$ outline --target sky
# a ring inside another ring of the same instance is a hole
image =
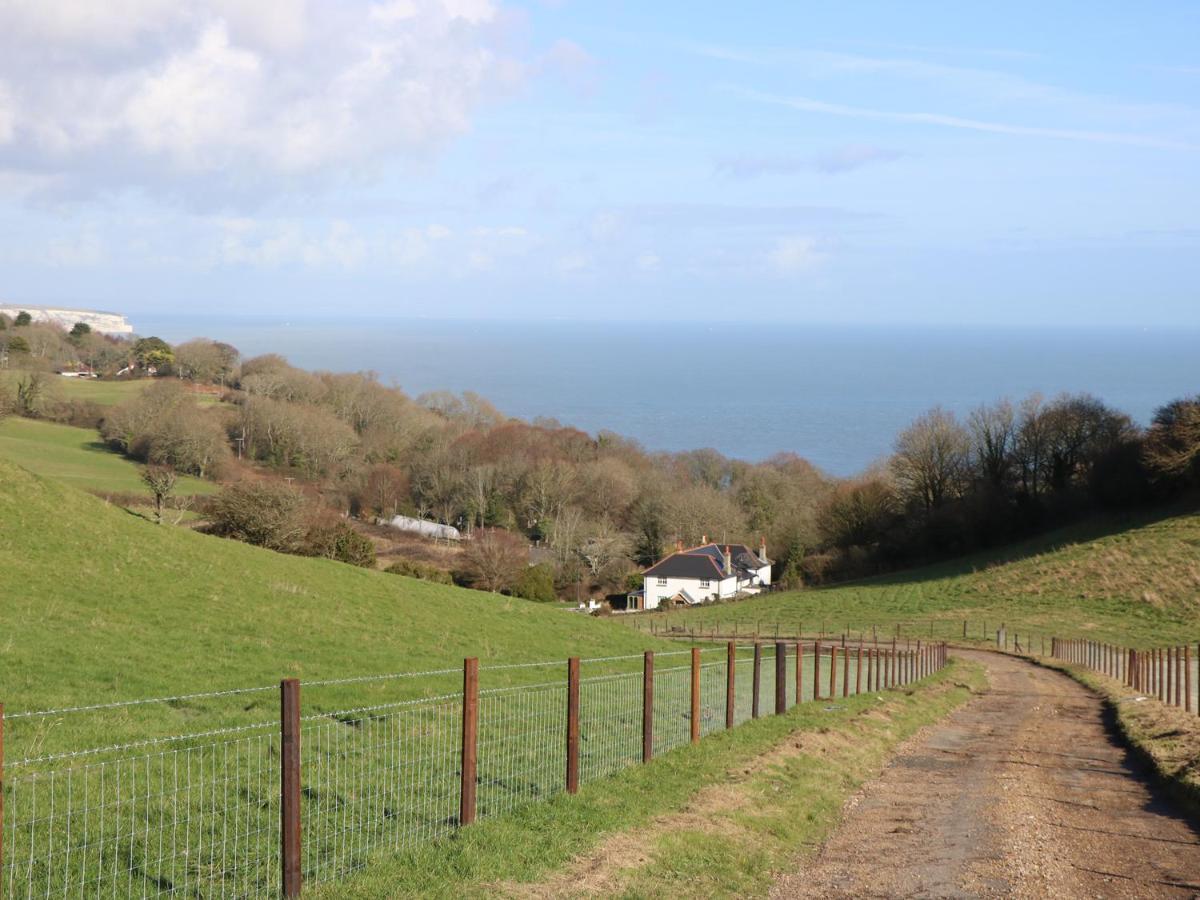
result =
[[[0,0],[0,301],[35,304],[66,303],[136,314],[289,317],[403,317],[863,324],[1200,327],[1200,5],[1193,2],[773,2],[501,0]]]

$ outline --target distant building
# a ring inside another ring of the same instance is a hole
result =
[[[124,316],[116,313],[81,309],[6,304],[0,303],[0,313],[13,320],[21,312],[27,312],[35,322],[47,322],[60,325],[68,330],[81,321],[86,324],[94,331],[105,334],[119,335],[133,333],[133,328]]]
[[[643,588],[628,595],[628,610],[651,610],[666,606],[690,606],[709,601],[759,593],[771,585],[771,564],[766,555],[765,542],[761,543],[758,554],[743,544],[721,545],[705,541],[702,545],[685,550],[679,541],[677,550],[643,572]]]

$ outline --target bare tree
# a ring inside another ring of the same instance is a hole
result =
[[[898,436],[891,465],[894,476],[907,499],[920,504],[927,513],[962,491],[968,469],[970,438],[966,431],[956,420],[952,413],[937,407],[916,420]]]
[[[141,478],[143,482],[151,492],[155,502],[155,523],[161,525],[163,521],[163,508],[166,500],[175,488],[177,478],[175,470],[169,466],[161,465],[148,465],[141,471]]]
[[[997,488],[1003,487],[1007,482],[1011,471],[1013,446],[1016,438],[1016,415],[1012,404],[1006,399],[989,406],[981,406],[972,411],[968,418],[968,427],[971,434],[973,454],[980,478],[986,483]]]
[[[582,542],[579,552],[593,579],[598,582],[603,582],[617,574],[617,569],[628,565],[632,544],[628,536],[614,528],[608,520],[601,520],[591,531]]]
[[[523,540],[507,532],[496,529],[481,529],[475,533],[464,550],[462,573],[473,587],[494,592],[511,589],[528,564],[528,548]]]

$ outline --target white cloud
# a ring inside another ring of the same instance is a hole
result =
[[[820,250],[818,241],[811,236],[793,235],[779,238],[768,254],[768,262],[775,271],[787,275],[798,274],[810,270],[816,266],[826,257]]]
[[[489,0],[404,0],[374,4],[319,0],[105,0],[10,0],[0,4],[0,169],[54,171],[90,185],[135,184],[152,188],[168,182],[173,194],[195,182],[197,195],[209,194],[215,186],[262,191],[309,176],[335,177],[357,168],[369,170],[396,159],[422,159],[468,129],[478,105],[518,84],[523,66],[491,49],[498,7]]]

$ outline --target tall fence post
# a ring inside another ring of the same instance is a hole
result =
[[[759,718],[760,706],[761,668],[761,644],[756,641],[754,645],[753,670],[752,683],[752,707],[751,714],[754,719]]]
[[[691,650],[691,710],[690,737],[693,744],[700,741],[701,694],[701,649],[694,646]]]
[[[849,696],[850,653],[848,648],[843,643],[843,676],[842,695],[844,699]]]
[[[295,677],[281,680],[280,690],[281,758],[281,861],[283,893],[285,897],[299,897],[302,886],[301,861],[301,846],[300,709],[300,683]]]
[[[729,641],[727,647],[726,709],[725,721],[727,730],[735,726],[736,713],[736,656],[737,650],[735,641]]]
[[[838,647],[836,643],[830,646],[831,661],[829,683],[829,697],[832,701],[836,696],[837,659]]]
[[[643,689],[642,747],[642,759],[644,763],[651,760],[653,753],[654,692],[654,651],[644,651]]]
[[[820,700],[820,669],[821,649],[820,640],[814,642],[813,690],[814,692],[814,700]]]
[[[569,794],[577,794],[579,781],[580,697],[580,657],[569,657],[568,662],[567,731],[566,788]]]
[[[1185,712],[1192,712],[1192,687],[1191,664],[1191,646],[1188,644],[1184,646],[1185,678]],[[2,720],[2,707],[0,707],[0,720]],[[0,822],[2,822],[2,817],[0,817]]]
[[[786,677],[787,659],[787,644],[782,642],[775,642],[775,713],[779,715],[785,713],[787,709],[787,681]]]
[[[465,658],[464,663],[464,671],[462,705],[462,717],[461,776],[459,824],[464,826],[474,823],[476,814],[476,804],[479,688],[478,683],[478,658]]]
[[[802,692],[803,684],[803,645],[801,640],[797,640],[795,644],[796,664],[795,689],[796,687],[796,703],[799,704],[803,702],[803,696]]]

